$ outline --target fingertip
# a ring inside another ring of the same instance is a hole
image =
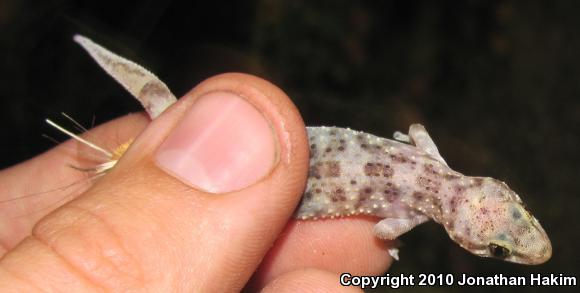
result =
[[[163,121],[165,114],[153,123],[167,123],[174,129],[181,127],[186,120],[173,118],[186,116],[186,111],[203,103],[212,103],[202,99],[215,99],[217,105],[227,99],[244,100],[268,122],[268,130],[273,134],[276,148],[274,162],[262,175],[253,176],[252,180],[237,181],[233,186],[208,184],[211,170],[207,169],[202,175],[198,173],[181,175],[172,168],[162,164],[161,169],[166,171],[180,181],[198,190],[198,194],[204,199],[204,209],[217,212],[208,215],[214,227],[207,227],[210,238],[219,243],[219,256],[216,256],[216,263],[228,264],[218,273],[225,280],[233,274],[239,277],[243,271],[245,276],[238,280],[238,285],[242,286],[256,268],[283,228],[302,195],[307,177],[309,150],[305,126],[297,109],[285,93],[270,82],[251,75],[236,73],[229,73],[213,77],[203,82],[188,93],[182,104],[168,110],[169,118]],[[223,145],[213,145],[200,152],[206,155],[214,150],[222,156],[227,152],[239,153],[256,153],[255,158],[263,160],[271,149],[260,148],[259,152],[243,151],[237,145],[246,139],[238,136],[236,147],[224,150]],[[243,120],[231,120],[229,124],[240,124],[244,126],[233,130],[228,128],[228,133],[240,133],[246,131],[244,127],[251,127]],[[224,168],[230,170],[242,170],[239,174],[232,177],[243,177],[250,171],[236,166]],[[203,111],[208,111],[208,115],[219,115],[206,104],[205,109],[197,110],[198,117]],[[224,165],[223,161],[212,159],[204,163]],[[157,150],[155,161],[159,166],[161,151]],[[164,144],[171,140],[173,133],[163,138]],[[216,117],[203,117],[211,124]],[[249,110],[245,109],[238,117],[246,116]],[[217,117],[220,123],[230,118]],[[203,133],[204,139],[212,135]],[[189,155],[199,150],[185,152]],[[259,120],[252,112],[253,120]],[[218,178],[223,181],[224,177],[219,174]],[[196,124],[188,120],[187,125]],[[253,130],[247,135],[253,137]],[[227,95],[235,95],[236,97],[224,97]],[[170,111],[181,112],[176,115]],[[220,226],[223,230],[214,230]]]

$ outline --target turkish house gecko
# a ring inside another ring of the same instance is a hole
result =
[[[383,218],[374,227],[374,234],[379,238],[392,240],[424,222],[432,220],[444,226],[451,239],[465,249],[478,256],[491,257],[522,264],[539,264],[549,260],[552,252],[550,240],[539,223],[525,207],[519,196],[504,183],[492,178],[466,176],[451,169],[440,155],[436,146],[423,126],[419,124],[412,124],[407,135],[397,132],[392,140],[353,130],[335,127],[307,127],[310,149],[310,167],[306,189],[293,217],[302,220],[311,220],[361,215],[368,215]],[[154,119],[177,100],[164,83],[151,73],[139,65],[113,53],[85,37],[78,35],[74,39],[90,54],[103,69],[140,101],[150,117]],[[113,167],[124,150],[129,146],[127,142],[111,155],[110,160],[97,168],[98,172],[104,172]]]

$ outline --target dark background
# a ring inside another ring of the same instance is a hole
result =
[[[36,1],[0,0],[0,116],[2,128],[0,167],[7,167],[51,148],[54,144],[40,136],[45,133],[63,139],[56,131],[45,125],[44,119],[57,117],[62,110],[89,127],[94,117],[97,124],[139,109],[139,105],[110,78],[71,39],[73,34],[82,33],[108,48],[149,68],[164,80],[179,97],[203,79],[222,72],[237,71],[252,73],[272,81],[287,92],[299,108],[307,125],[333,125],[353,128],[386,137],[416,121],[425,124],[450,166],[465,174],[490,176],[505,181],[518,192],[543,225],[553,242],[553,257],[548,263],[538,266],[515,265],[470,255],[452,242],[441,227],[433,223],[425,224],[403,236],[402,260],[391,267],[390,274],[422,272],[487,275],[499,273],[517,276],[533,273],[579,275],[580,129],[580,1],[296,1],[264,0],[240,2],[218,1],[115,1]],[[519,288],[432,288],[402,288],[402,292],[418,291],[511,290]],[[556,291],[563,288],[524,288],[525,290]]]

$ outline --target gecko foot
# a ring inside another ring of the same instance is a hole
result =
[[[407,135],[399,131],[395,131],[397,132],[394,132],[393,137],[395,140],[411,144],[411,138]]]
[[[388,251],[389,255],[394,259],[397,261],[399,261],[399,249],[397,248],[389,248]]]

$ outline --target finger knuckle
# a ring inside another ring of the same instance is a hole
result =
[[[145,285],[140,263],[125,247],[122,238],[103,217],[89,210],[69,205],[68,207],[39,222],[33,231],[33,237],[48,247],[60,258],[67,263],[69,268],[75,271],[94,284],[105,289],[114,291],[140,288]]]

